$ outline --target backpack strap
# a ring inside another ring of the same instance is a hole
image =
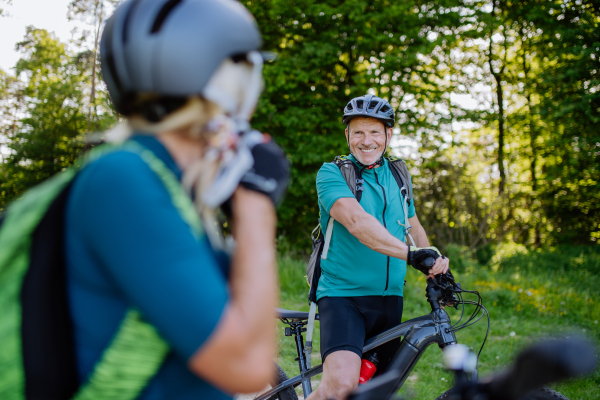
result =
[[[310,369],[311,367],[311,361],[312,345],[314,328],[314,324],[316,317],[317,304],[315,302],[311,302],[310,307],[308,320],[307,327],[307,334],[305,346],[305,351],[307,368]]]
[[[360,202],[364,188],[363,186],[364,182],[362,178],[362,171],[351,161],[349,157],[345,155],[336,156],[333,163],[337,165],[341,173],[353,194],[359,202]]]
[[[333,163],[337,165],[342,175],[356,199],[360,202],[364,188],[364,181],[361,170],[357,165],[353,163],[349,157],[345,155],[335,156]],[[403,195],[407,200],[409,206],[411,202],[413,193],[410,177],[410,174],[406,165],[405,161],[394,156],[386,157],[390,166],[391,171]]]
[[[412,199],[413,192],[410,178],[410,174],[406,165],[405,161],[394,156],[389,156],[391,157],[386,157],[390,166],[390,169],[396,181],[401,192],[406,199],[409,206]]]
[[[358,201],[360,202],[364,188],[363,186],[364,182],[360,169],[352,162],[348,156],[342,155],[340,156],[336,156],[333,163],[337,165],[348,186]],[[321,259],[326,259],[327,256],[333,229],[333,225],[334,219],[330,215],[328,224],[326,229],[323,249]]]
[[[397,221],[399,225],[405,228],[405,236],[407,236],[413,246],[417,246],[416,245],[410,231],[412,227],[408,218],[408,208],[412,199],[412,187],[409,173],[404,160],[392,156],[388,158],[387,157],[391,172],[395,179],[402,195],[401,200],[405,219],[404,223]]]
[[[340,156],[336,156],[333,163],[337,165],[341,173],[353,194],[359,202],[362,196],[363,190],[364,179],[362,179],[362,171],[352,162],[348,156],[342,155]],[[333,229],[334,218],[330,216],[329,219],[325,234],[324,245],[321,258],[326,260],[327,256]]]
[[[324,242],[324,245],[321,257],[321,259],[327,259],[328,249],[329,248],[334,224],[334,218],[330,216],[326,230]]]

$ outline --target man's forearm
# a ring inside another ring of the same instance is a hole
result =
[[[390,234],[388,230],[375,218],[369,214],[366,213],[354,219],[347,229],[354,236],[363,244],[373,250],[386,255],[404,260],[406,260],[408,255],[408,246],[399,239]]]
[[[426,233],[417,216],[416,215],[408,220],[412,227],[411,231],[411,235],[415,242],[415,246],[421,248],[430,246]],[[411,245],[410,241],[406,241]]]
[[[421,248],[430,246],[427,236],[422,226],[418,226],[417,228],[412,231],[411,235],[412,235],[415,242],[416,246],[417,247]]]

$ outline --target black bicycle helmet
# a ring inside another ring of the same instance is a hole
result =
[[[226,58],[230,58],[235,62],[246,59],[244,55],[261,47],[261,36],[252,14],[237,1],[229,0],[127,0],[119,6],[107,22],[101,39],[100,54],[103,77],[117,112],[126,115],[140,113],[153,122],[159,121],[166,115],[183,105],[189,96],[201,94],[209,79]]]
[[[356,117],[371,117],[381,120],[386,127],[394,127],[394,111],[388,101],[374,95],[366,94],[366,95],[354,98],[348,103],[344,109],[343,123],[347,125],[349,124],[350,120]]]

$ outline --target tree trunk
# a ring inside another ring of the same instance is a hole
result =
[[[498,153],[497,162],[500,175],[499,190],[500,195],[504,193],[505,183],[506,177],[504,167],[504,136],[503,93],[502,85],[501,80],[502,78],[500,74],[493,74],[496,81],[496,92],[498,104],[499,111],[498,112]]]
[[[496,82],[496,93],[498,105],[498,152],[497,163],[500,176],[499,189],[499,196],[504,193],[506,177],[504,167],[504,115],[502,81],[503,74],[506,64],[506,58],[503,63],[498,73],[494,71],[493,62],[493,42],[492,38],[494,29],[493,26],[489,37],[488,60],[490,71]],[[491,14],[494,18],[496,14],[496,1],[493,1]],[[506,57],[506,50],[505,52],[505,59]],[[506,46],[506,41],[504,43]]]
[[[95,32],[95,41],[93,53],[92,70],[92,78],[91,85],[90,102],[89,100],[90,105],[88,113],[87,129],[89,133],[91,130],[91,121],[92,115],[95,115],[95,91],[96,71],[97,57],[98,49],[98,45],[100,30],[102,23],[102,17],[100,17],[97,28]]]
[[[523,52],[522,56],[523,60],[524,83],[529,117],[529,133],[531,156],[530,162],[531,184],[532,193],[530,203],[530,211],[533,217],[534,233],[534,247],[541,247],[541,242],[540,221],[535,219],[540,216],[539,210],[533,205],[537,196],[538,185],[536,172],[537,166],[537,150],[536,141],[538,136],[538,132],[535,124],[534,111],[534,107],[532,102],[529,81],[529,72],[531,68],[531,65],[527,63],[526,55],[527,53],[526,49],[529,43],[526,41],[523,45]],[[526,40],[527,36],[525,29],[521,29],[522,40]]]

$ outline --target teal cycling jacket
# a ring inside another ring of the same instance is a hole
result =
[[[377,252],[364,245],[341,224],[335,220],[327,258],[321,261],[322,272],[317,291],[317,299],[325,297],[380,296],[402,296],[404,279],[406,274],[406,262]],[[364,189],[360,204],[367,213],[375,217],[391,234],[404,242],[406,229],[397,222],[404,223],[405,219],[401,201],[404,201],[397,183],[392,175],[388,161],[384,159],[384,165],[378,168],[363,171]],[[326,162],[319,170],[316,183],[321,220],[321,228],[324,233],[330,218],[329,212],[334,203],[341,198],[355,198],[336,164]],[[415,216],[414,197],[408,209],[408,218]],[[348,157],[356,164],[356,159],[352,156]]]

